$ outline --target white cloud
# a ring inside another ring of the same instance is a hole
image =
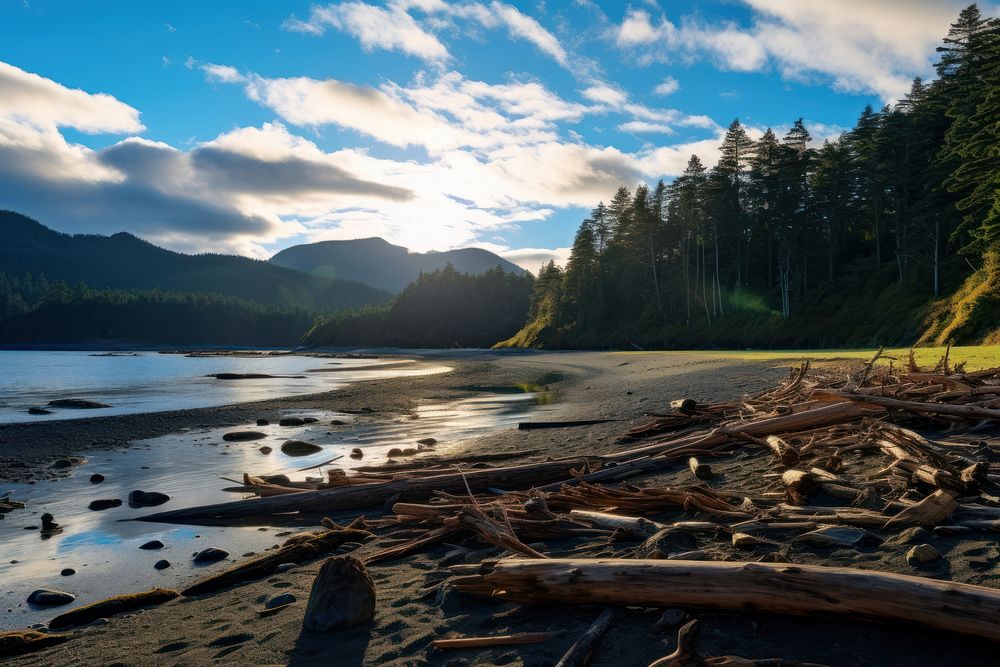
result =
[[[495,1],[490,4],[490,9],[507,27],[512,38],[521,38],[534,44],[539,50],[548,55],[561,65],[566,66],[568,61],[568,55],[556,37],[539,24],[536,20],[522,13],[514,6]]]
[[[628,98],[627,93],[617,88],[603,82],[599,82],[584,89],[581,93],[584,97],[592,101],[615,107],[623,106],[627,102]]]
[[[667,96],[672,94],[680,89],[680,84],[673,76],[667,76],[661,83],[654,87],[653,92],[655,95],[662,96]]]
[[[648,10],[629,8],[611,36],[618,47],[632,54],[641,64],[671,59],[690,60],[704,54],[721,68],[736,71],[759,71],[771,65],[788,80],[817,80],[847,92],[880,94],[887,102],[905,93],[914,75],[929,76],[935,48],[967,0],[840,0],[834,3],[827,0],[743,0],[754,11],[750,24],[742,26],[726,21],[712,21],[685,16],[673,21],[661,13],[655,20]]]
[[[443,62],[450,58],[446,48],[435,35],[423,29],[407,12],[404,6],[391,6],[386,9],[361,2],[347,2],[313,7],[308,20],[289,19],[285,24],[286,29],[320,36],[329,27],[344,31],[358,39],[366,50],[380,49],[397,51],[431,62]]]
[[[53,81],[0,61],[0,118],[20,120],[39,127],[68,127],[87,133],[125,133],[138,132],[145,129],[139,120],[139,111],[109,95],[101,93],[93,94],[77,89],[71,89]]]
[[[656,123],[645,121],[636,120],[620,124],[617,128],[619,131],[638,134],[645,133],[673,134],[674,130],[668,125],[661,123]]]

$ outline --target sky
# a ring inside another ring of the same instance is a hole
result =
[[[260,0],[154,3],[129,0],[0,0],[0,209],[16,210],[68,234],[129,232],[182,252],[225,252],[265,258],[290,245],[323,240],[379,236],[419,252],[470,246],[487,248],[533,271],[550,258],[564,263],[574,232],[588,211],[622,185],[652,184],[679,176],[692,153],[711,166],[726,126],[737,117],[756,134],[771,126],[780,134],[801,116],[818,144],[851,127],[866,103],[879,107],[904,95],[913,77],[932,78],[935,49],[966,0],[638,0],[629,4],[586,0],[475,1],[403,0],[320,3]],[[983,13],[998,15],[997,7],[985,4]]]

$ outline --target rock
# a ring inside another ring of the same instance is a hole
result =
[[[321,567],[312,587],[303,620],[303,626],[306,631],[323,632],[342,627],[347,627],[371,621],[374,614],[376,598],[374,585],[362,562],[351,556],[340,556],[327,559]]]
[[[100,511],[112,508],[122,506],[122,499],[99,499],[91,502],[88,506],[89,509],[95,511]]]
[[[322,451],[322,447],[308,442],[297,440],[290,440],[283,443],[280,450],[287,455],[292,456],[306,456],[317,452]]]
[[[75,595],[62,591],[47,589],[37,589],[31,593],[27,599],[28,603],[39,606],[56,606],[68,604],[72,602],[76,599]]]
[[[305,424],[304,420],[300,418],[296,417],[287,417],[279,420],[279,426],[300,426]]]
[[[698,544],[696,538],[688,532],[672,528],[668,528],[659,531],[650,537],[637,548],[635,557],[642,559],[666,559],[671,553],[690,551],[698,548]]]
[[[290,563],[282,563],[277,566],[275,570],[276,573],[284,573],[289,571],[295,568],[298,564],[289,562]]]
[[[169,501],[171,496],[158,492],[147,492],[140,490],[134,490],[129,494],[128,499],[129,505],[134,508],[139,507],[151,507],[161,505]]]
[[[250,441],[268,437],[265,433],[254,431],[233,431],[223,435],[223,440],[231,442]]]
[[[314,417],[303,417],[302,420],[304,424],[315,423],[319,421],[319,419]]]
[[[297,599],[294,595],[287,593],[283,594],[272,597],[266,601],[264,607],[267,609],[273,609],[295,603]]]
[[[68,468],[72,466],[73,462],[68,459],[63,458],[55,460],[52,464],[52,467],[58,469]]]
[[[913,527],[904,530],[894,537],[886,541],[886,545],[894,545],[917,544],[924,543],[928,540],[933,538],[932,534],[924,528],[920,527]]]
[[[48,402],[48,406],[54,407],[74,409],[92,409],[109,408],[113,406],[99,402],[82,399],[58,399]]]
[[[270,453],[274,450],[269,446],[263,446],[259,448],[260,453],[265,454],[265,455]]]
[[[259,426],[266,426],[270,424],[269,420],[261,418],[256,420],[256,425]]]
[[[75,574],[76,570],[72,568],[64,568],[60,573],[61,576],[71,576]]]
[[[168,560],[164,559],[157,561],[154,565],[155,570],[161,570],[169,568],[171,564]]]
[[[792,542],[803,543],[818,547],[844,547],[862,544],[877,544],[881,541],[874,535],[862,529],[848,526],[825,526],[795,537]]]
[[[42,531],[49,532],[53,531],[59,527],[59,524],[55,522],[52,514],[46,512],[41,515],[41,527]]]
[[[750,534],[738,532],[734,532],[732,535],[732,544],[734,547],[746,549],[752,549],[763,543],[762,540]]]
[[[347,422],[338,419],[334,419],[330,421],[330,425],[337,426],[343,426],[347,425]]]
[[[432,446],[437,444],[437,439],[432,437],[429,437],[418,440],[417,445]]]
[[[90,480],[89,478],[90,483],[94,484],[98,484],[105,481],[105,476],[96,472],[95,474],[91,475]]]
[[[47,415],[52,414],[52,411],[48,410],[44,408],[36,407],[30,407],[27,412],[33,415]]]
[[[259,477],[266,482],[279,485],[288,485],[291,480],[287,475],[281,474],[274,475],[263,475]]]
[[[683,623],[688,617],[688,613],[682,609],[670,608],[664,611],[656,623],[659,628],[675,627]]]
[[[146,550],[155,550],[162,549],[165,545],[159,540],[153,540],[143,544],[139,546],[139,549]]]
[[[220,548],[210,547],[200,551],[195,554],[193,559],[195,563],[211,563],[220,561],[229,557],[229,552]]]
[[[918,567],[941,560],[942,556],[938,550],[929,544],[918,544],[910,549],[906,555],[906,561],[910,566]]]
[[[359,459],[363,458],[364,454],[363,450],[359,448],[353,448],[350,453],[350,458],[355,459]]]

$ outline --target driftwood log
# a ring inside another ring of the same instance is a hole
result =
[[[897,574],[848,568],[762,563],[666,560],[590,559],[513,559],[451,568],[455,575],[448,581],[456,590],[530,602],[556,602],[578,604],[608,604],[734,611],[751,610],[782,614],[835,616],[889,623],[905,623],[1000,641],[1000,590],[978,586]]]
[[[49,629],[62,629],[86,624],[101,618],[105,618],[118,614],[131,612],[145,607],[158,605],[176,598],[180,595],[175,590],[159,588],[154,588],[143,592],[116,596],[87,605],[76,608],[57,616],[48,623]]]
[[[617,607],[607,607],[595,620],[591,625],[568,650],[556,664],[556,667],[584,667],[587,663],[594,645],[620,617],[623,612]]]

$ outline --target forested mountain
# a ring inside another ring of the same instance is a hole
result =
[[[0,271],[0,343],[26,343],[42,345],[55,345],[97,341],[143,344],[265,346],[295,346],[312,321],[311,313],[301,309],[284,309],[235,298],[211,294],[165,292],[158,290],[93,290],[82,284],[71,287],[64,282],[39,276],[13,277]]]
[[[111,236],[61,234],[31,219],[11,211],[0,211],[0,269],[10,276],[39,275],[73,284],[81,282],[93,289],[161,290],[173,292],[218,294],[283,308],[298,308],[319,312],[384,303],[390,294],[358,282],[321,278],[245,257],[209,254],[187,255],[163,249],[127,233],[118,233]]]
[[[521,275],[525,273],[523,269],[491,252],[477,248],[466,248],[440,252],[413,253],[400,246],[393,245],[380,238],[327,241],[295,246],[280,251],[269,261],[279,266],[330,278],[359,281],[371,286],[397,293],[423,273],[429,273],[450,265],[460,273],[481,274],[498,266],[509,272]]]
[[[305,338],[305,344],[335,346],[382,346],[415,348],[486,347],[517,332],[527,317],[533,282],[531,274],[507,272],[498,267],[479,275],[459,272],[449,264],[442,269],[422,274],[388,305],[341,313],[319,320]]]
[[[939,49],[938,78],[931,83],[915,80],[908,95],[891,107],[863,109],[853,129],[817,148],[801,118],[783,132],[768,131],[755,141],[738,119],[732,122],[721,145],[721,158],[711,170],[693,155],[684,174],[669,185],[619,189],[606,204],[600,202],[578,229],[566,269],[545,266],[536,280],[528,325],[503,345],[540,346],[842,346],[884,343],[958,343],[1000,338],[1000,107],[1000,20],[984,17],[975,5],[962,11]]]

